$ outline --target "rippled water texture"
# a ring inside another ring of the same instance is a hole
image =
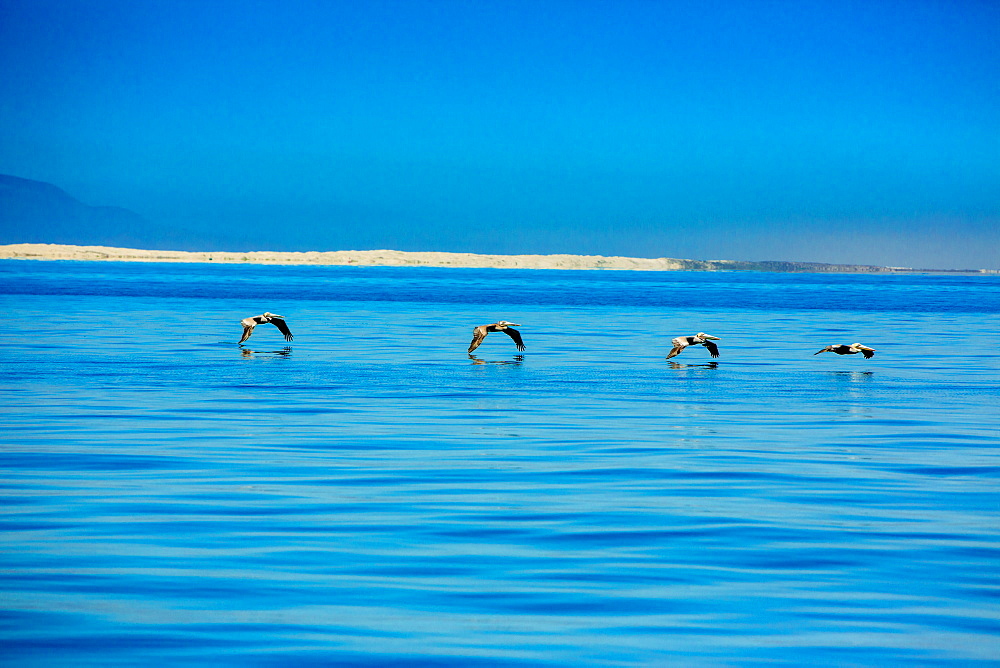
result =
[[[757,661],[795,665],[994,665],[1000,655],[1000,398],[1000,279],[979,277],[605,272],[120,264],[0,261],[0,369],[2,548],[0,559],[0,661],[7,665],[543,665],[743,665]],[[491,334],[472,359],[466,353],[473,326],[502,319],[520,323],[527,349],[521,357],[504,334]],[[296,338],[288,345],[271,325],[261,325],[241,350],[239,319],[267,310],[285,315]],[[668,362],[669,338],[700,331],[721,337],[717,366],[699,346]],[[828,344],[858,341],[878,349],[874,359],[812,354]]]

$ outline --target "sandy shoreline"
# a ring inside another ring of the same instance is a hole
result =
[[[684,268],[684,260],[564,255],[481,255],[469,253],[431,252],[411,252],[390,250],[281,252],[273,251],[232,252],[228,251],[203,252],[132,249],[97,246],[79,246],[48,244],[16,244],[0,246],[0,259],[167,262],[194,262],[308,265],[409,266],[481,268],[590,269],[680,270]]]
[[[413,252],[389,250],[284,252],[270,251],[234,252],[224,251],[202,252],[134,249],[97,246],[83,246],[48,244],[0,244],[0,259],[204,263],[238,264],[377,266],[415,266],[469,268],[563,269],[578,270],[701,271],[735,271],[739,270],[808,272],[895,273],[937,271],[863,265],[847,265],[795,262],[779,262],[709,261],[668,258],[645,258],[556,254],[552,255],[495,255],[443,252]],[[998,273],[994,271],[964,270],[960,273]],[[959,271],[942,270],[948,274]]]

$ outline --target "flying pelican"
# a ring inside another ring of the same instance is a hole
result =
[[[849,346],[841,344],[837,345],[830,345],[819,351],[813,354],[817,355],[824,352],[832,352],[841,355],[849,355],[862,353],[866,359],[872,358],[876,350],[859,343],[854,343]]]
[[[719,353],[717,345],[711,342],[711,340],[722,340],[718,337],[709,335],[703,332],[699,332],[696,336],[678,337],[672,340],[673,347],[667,357],[669,359],[681,353],[687,346],[694,345],[704,345],[709,351],[713,358],[719,357]]]
[[[284,336],[286,341],[293,341],[293,336],[289,329],[282,316],[266,312],[261,315],[246,318],[241,321],[244,331],[239,343],[242,344],[250,337],[255,327],[259,324],[271,323],[275,325]]]
[[[511,329],[510,326],[520,326],[522,325],[501,320],[497,323],[475,327],[473,333],[473,339],[467,352],[471,353],[480,346],[489,332],[503,332],[512,338],[516,346],[519,351],[524,351],[525,349],[521,336],[518,330]]]

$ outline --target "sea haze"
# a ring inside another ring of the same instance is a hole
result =
[[[16,665],[385,665],[716,665],[764,661],[800,665],[990,665],[1000,656],[1000,451],[1000,280],[978,276],[559,271],[0,261],[0,304],[7,315],[0,339],[2,550],[0,554],[0,662]],[[504,334],[491,334],[471,358],[466,352],[473,327],[501,319],[519,323],[527,349],[521,356]],[[285,316],[296,339],[287,344],[272,325],[261,325],[241,349],[239,319],[268,310]],[[670,338],[700,331],[720,337],[717,365],[700,346],[666,362]],[[812,353],[829,344],[859,341],[878,350],[873,359]]]

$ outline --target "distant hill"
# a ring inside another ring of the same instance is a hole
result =
[[[164,242],[176,246],[176,232],[163,229],[136,213],[123,208],[111,206],[92,206],[82,203],[53,184],[7,175],[0,175],[0,243],[49,243],[83,245],[139,246],[150,247]]]

